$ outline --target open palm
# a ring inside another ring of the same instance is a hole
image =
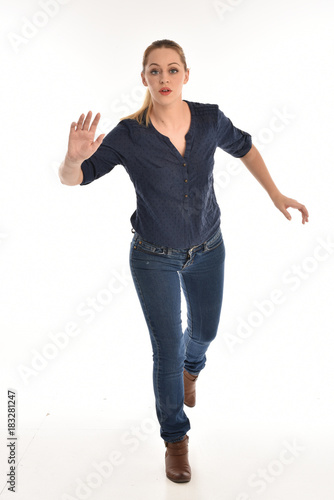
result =
[[[73,122],[71,125],[69,139],[67,156],[72,161],[77,162],[81,162],[93,155],[98,148],[102,143],[105,134],[101,134],[94,142],[94,138],[99,120],[101,115],[97,113],[90,127],[90,121],[93,113],[89,111],[86,118],[84,114],[81,114],[77,123]]]

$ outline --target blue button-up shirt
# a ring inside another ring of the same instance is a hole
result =
[[[191,111],[191,124],[186,136],[186,149],[183,157],[167,136],[162,134],[150,123],[148,127],[139,124],[136,120],[128,119],[122,120],[105,136],[101,145],[93,155],[82,163],[83,179],[81,185],[88,184],[111,171],[118,164],[123,165],[135,187],[137,202],[137,207],[130,219],[133,228],[144,239],[156,245],[184,249],[201,244],[211,237],[220,225],[220,211],[214,191],[213,180],[214,155],[217,146],[237,158],[244,156],[252,147],[252,140],[249,134],[235,127],[230,119],[226,117],[216,104],[208,104],[186,101]]]

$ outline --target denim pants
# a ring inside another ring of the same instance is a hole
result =
[[[190,374],[198,375],[206,363],[206,351],[217,333],[222,305],[224,274],[225,247],[220,227],[206,242],[188,249],[177,249],[159,246],[145,240],[135,231],[130,247],[130,270],[149,332],[153,353],[153,385],[157,418],[160,425],[160,435],[167,442],[180,441],[190,428],[190,422],[184,411],[184,396],[183,373],[184,367]],[[181,318],[181,287],[185,296],[187,308],[187,325],[183,334]]]

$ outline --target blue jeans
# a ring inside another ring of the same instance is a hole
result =
[[[167,442],[180,441],[190,428],[190,422],[184,411],[184,396],[183,373],[184,367],[190,374],[198,375],[206,363],[206,351],[217,333],[222,305],[224,274],[225,248],[220,227],[206,242],[188,249],[177,249],[159,246],[145,240],[135,231],[130,248],[130,268],[134,283],[149,331],[153,352],[153,384],[157,416],[160,426],[160,435]],[[183,334],[181,320],[181,286],[185,297],[187,306],[187,326]]]

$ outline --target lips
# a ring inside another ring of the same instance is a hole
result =
[[[170,88],[166,87],[164,87],[160,89],[159,92],[162,95],[168,95],[172,92]]]

